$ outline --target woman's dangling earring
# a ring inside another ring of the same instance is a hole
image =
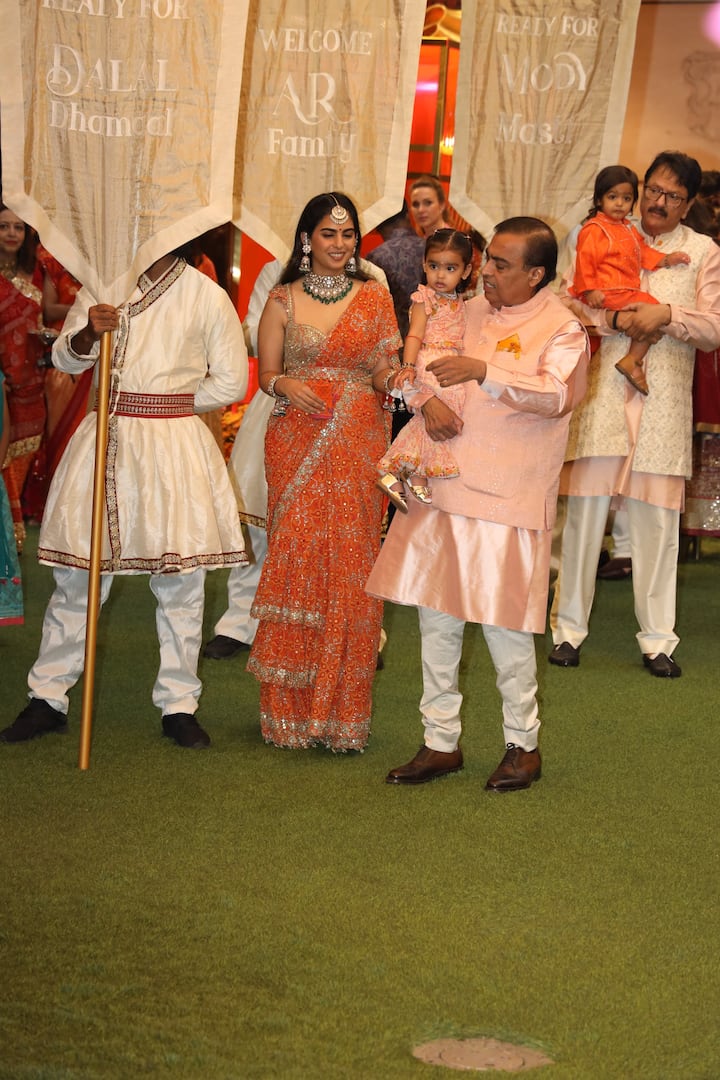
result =
[[[347,274],[355,274],[357,271],[357,263],[355,257],[355,248],[353,253],[347,263],[345,269]]]
[[[301,236],[303,256],[302,257],[299,268],[301,273],[309,273],[311,270],[310,255],[312,250],[308,235],[307,233],[302,233]]]

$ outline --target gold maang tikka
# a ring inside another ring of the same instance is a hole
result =
[[[330,215],[334,223],[339,226],[345,224],[349,217],[349,213],[347,209],[340,204],[335,196],[331,195],[336,205],[330,210]]]

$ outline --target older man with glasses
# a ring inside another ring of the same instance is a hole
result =
[[[680,516],[684,503],[685,478],[691,476],[692,414],[692,385],[695,349],[712,350],[720,346],[720,250],[709,237],[694,232],[682,223],[698,192],[702,174],[698,161],[679,152],[659,153],[646,172],[640,205],[641,231],[648,243],[664,252],[685,251],[691,256],[690,266],[646,274],[643,286],[659,303],[630,305],[618,314],[584,308],[585,321],[596,324],[604,339],[591,362],[587,396],[573,415],[560,490],[568,498],[559,569],[550,619],[554,645],[549,662],[562,667],[578,667],[581,647],[587,636],[598,561],[612,496],[624,496],[629,519],[635,613],[640,629],[636,636],[646,671],[657,677],[678,678],[682,671],[672,656],[679,639],[675,631],[676,588]],[[627,351],[627,337],[654,342],[646,361],[649,396],[640,395],[613,366]]]

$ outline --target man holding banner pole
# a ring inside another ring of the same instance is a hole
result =
[[[196,415],[243,398],[247,383],[247,354],[239,320],[227,293],[174,252],[155,261],[141,277],[127,305],[92,304],[88,290],[82,290],[53,349],[55,365],[76,374],[95,364],[102,334],[114,332],[105,487],[107,510],[102,545],[100,603],[108,597],[114,573],[148,573],[156,601],[160,664],[152,699],[161,712],[163,733],[184,748],[203,748],[211,741],[195,718],[201,686],[197,673],[202,628],[205,570],[243,564],[246,559],[237,509],[224,460],[210,432]],[[30,702],[0,735],[3,742],[23,742],[48,732],[65,730],[70,690],[83,672],[90,552],[90,507],[96,431],[95,416],[89,415],[78,428],[53,479],[39,540],[38,559],[54,567],[55,588],[45,615],[40,653],[28,676]]]

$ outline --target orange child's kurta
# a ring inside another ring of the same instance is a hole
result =
[[[604,294],[603,308],[619,310],[629,304],[639,302],[658,303],[653,297],[640,289],[641,269],[655,270],[662,261],[665,253],[652,248],[645,242],[636,228],[628,220],[616,221],[600,211],[584,224],[578,236],[574,281],[570,293],[582,300],[583,294],[591,290],[601,290]]]

